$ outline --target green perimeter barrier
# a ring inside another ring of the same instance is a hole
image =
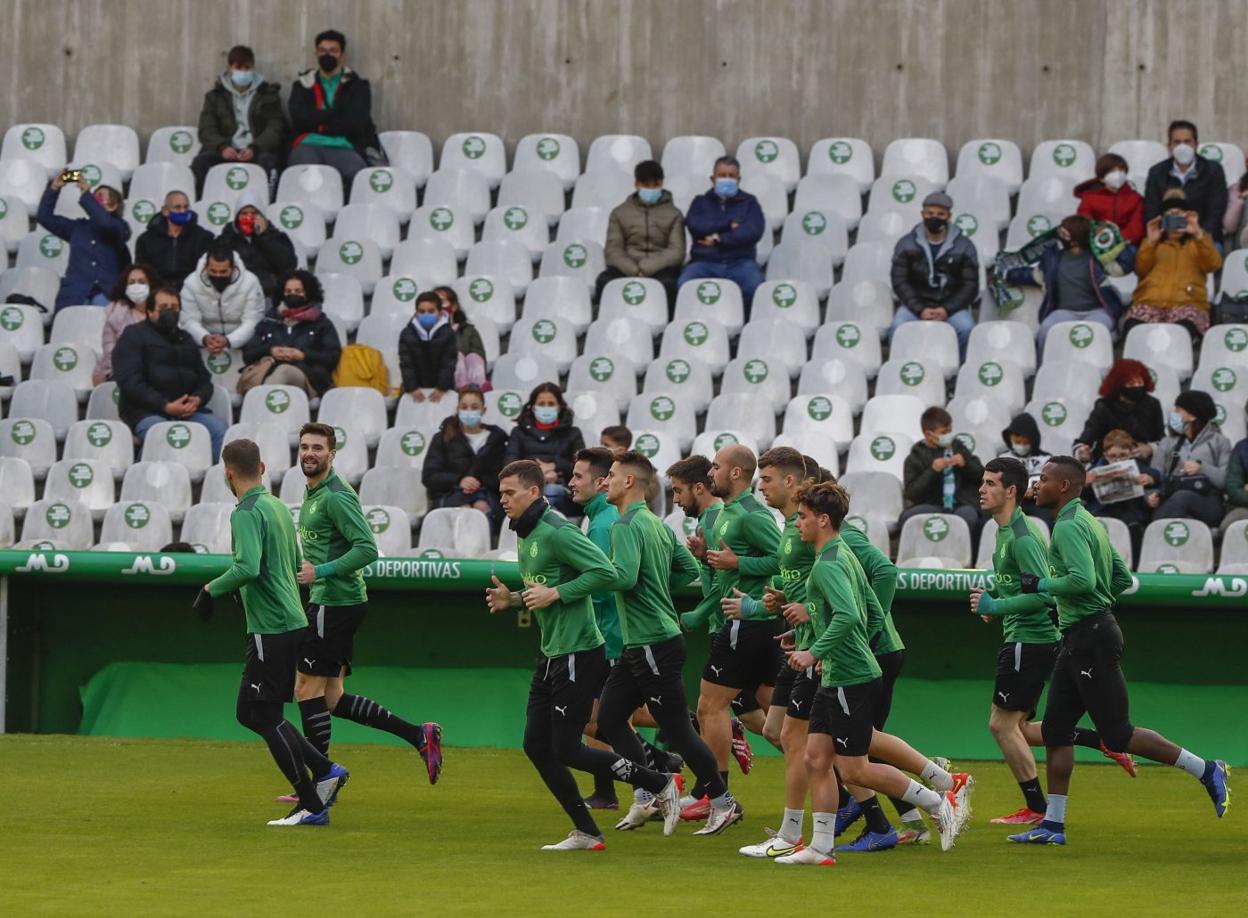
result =
[[[0,550],[0,641],[7,641],[7,729],[11,731],[222,737],[243,735],[232,719],[245,638],[241,607],[224,600],[211,622],[201,623],[189,607],[198,587],[228,567],[229,556]],[[528,679],[539,636],[525,611],[490,616],[481,593],[493,574],[512,586],[519,585],[515,563],[424,557],[380,560],[364,571],[371,591],[370,616],[357,639],[355,688],[411,716],[444,720],[453,744],[517,746]],[[1241,661],[1248,642],[1248,593],[1248,576],[1140,575],[1118,610],[1128,644],[1123,667],[1133,686],[1133,716],[1187,745],[1248,765],[1248,741],[1241,712],[1248,697]],[[894,612],[909,653],[894,709],[897,729],[922,746],[958,757],[997,757],[986,724],[1000,630],[970,614],[965,599],[970,587],[991,585],[991,575],[980,571],[902,570]],[[693,699],[707,650],[706,634],[690,634],[686,684]],[[378,733],[345,725],[343,739],[378,742]],[[694,592],[685,590],[677,605],[692,606]]]

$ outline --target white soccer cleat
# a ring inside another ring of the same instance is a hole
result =
[[[728,806],[720,808],[712,807],[704,827],[696,831],[693,835],[702,836],[718,835],[730,826],[740,821],[744,814],[742,806],[736,799],[732,799]]]
[[[621,831],[638,830],[659,813],[657,805],[657,798],[645,791],[635,791],[634,800],[625,816],[618,821],[615,828]]]
[[[315,813],[297,806],[287,816],[266,822],[270,826],[281,826],[285,827],[306,825],[313,826],[323,826],[329,824],[329,816],[328,809]]]
[[[684,809],[698,803],[701,798],[690,795],[685,795],[680,798],[680,805],[681,809]]]
[[[664,789],[655,799],[655,804],[662,815],[664,825],[663,830],[665,836],[673,835],[680,820],[680,790],[676,780],[676,776],[672,775]]]
[[[789,841],[773,830],[767,829],[768,837],[766,841],[757,844],[741,847],[738,852],[744,856],[756,858],[777,858],[793,854],[803,845],[800,838],[795,842]]]
[[[601,851],[606,849],[604,840],[600,837],[589,835],[578,830],[574,830],[562,841],[556,844],[542,846],[541,850],[546,851]]]
[[[951,850],[964,822],[957,811],[957,803],[955,792],[949,790],[943,795],[939,810],[932,815],[935,824],[940,837],[941,849],[944,853]]]
[[[958,827],[959,835],[969,822],[972,813],[971,802],[971,795],[975,785],[974,777],[965,773],[956,773],[954,776],[955,780],[954,793],[957,805]]]
[[[785,865],[830,866],[836,866],[836,860],[834,854],[825,854],[809,847],[800,847],[793,853],[775,858],[775,863]]]

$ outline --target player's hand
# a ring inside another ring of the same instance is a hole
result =
[[[1036,575],[1028,573],[1020,573],[1021,592],[1025,594],[1034,594],[1038,592],[1038,585],[1041,578]]]
[[[493,587],[487,587],[485,591],[487,604],[492,614],[511,608],[511,592],[496,576],[492,576]]]
[[[207,622],[212,618],[214,608],[213,603],[213,598],[210,593],[207,586],[203,586],[193,602],[192,607],[202,621]]]
[[[720,570],[739,569],[739,558],[733,549],[725,543],[720,551],[707,551],[706,555],[707,560],[711,567]]]
[[[787,653],[795,650],[795,637],[793,631],[787,631],[773,637],[779,642],[782,651]]]
[[[733,587],[732,591],[733,595],[729,597],[725,597],[721,599],[721,610],[726,618],[737,620],[742,619],[742,600],[745,595],[740,589]]]
[[[560,596],[557,588],[553,588],[543,585],[533,585],[524,590],[521,594],[526,607],[530,610],[547,608],[560,600]]]
[[[817,660],[810,651],[791,651],[788,656],[788,662],[790,667],[796,671],[802,671],[807,669],[816,664]]]
[[[805,623],[810,621],[809,611],[805,605],[801,603],[794,602],[786,605],[782,608],[782,613],[786,621],[791,625],[796,625]]]
[[[970,606],[970,611],[977,614],[982,594],[984,589],[976,587],[971,590],[969,598]],[[988,617],[984,616],[985,620],[989,620]]]
[[[310,585],[317,579],[314,567],[310,562],[304,560],[297,576],[298,582],[302,585]]]
[[[705,560],[707,555],[707,546],[705,538],[700,532],[696,535],[687,537],[686,543],[689,550],[695,558],[701,561]]]
[[[785,603],[785,594],[781,591],[777,590],[769,585],[764,588],[763,603],[768,612],[774,615],[780,613]]]

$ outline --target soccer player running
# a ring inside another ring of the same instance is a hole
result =
[[[881,702],[882,671],[868,643],[867,604],[875,599],[860,564],[838,536],[849,507],[848,494],[836,483],[823,483],[804,490],[800,498],[797,523],[802,539],[814,547],[817,557],[807,582],[807,603],[786,606],[786,616],[806,612],[816,637],[808,649],[789,652],[789,665],[799,672],[821,664],[821,681],[812,706],[805,754],[814,812],[812,843],[775,859],[777,864],[834,866],[835,812],[839,797],[836,771],[850,784],[895,796],[920,806],[933,817],[945,851],[952,847],[970,812],[952,788],[939,792],[924,787],[891,765],[869,761],[868,752],[896,738],[875,731],[875,707]]]
[[[683,757],[710,797],[706,824],[695,835],[716,835],[743,818],[742,808],[729,791],[711,751],[694,730],[689,717],[682,672],[687,653],[670,592],[698,578],[697,562],[670,529],[646,507],[646,498],[657,477],[649,459],[637,451],[617,453],[607,480],[608,498],[622,514],[611,530],[611,563],[615,572],[610,588],[617,592],[624,646],[620,662],[608,675],[599,710],[599,733],[620,754],[637,763],[644,761],[644,753],[629,722],[630,715],[643,703],[664,732],[669,745]],[[622,830],[641,828],[650,817],[654,804],[643,795],[635,796],[633,806],[616,827]]]
[[[1038,778],[1037,768],[1031,747],[1043,745],[1040,724],[1031,721],[1061,645],[1050,612],[1050,602],[1041,593],[1021,593],[1022,574],[1043,576],[1048,569],[1048,557],[1042,531],[1020,508],[1020,500],[1028,486],[1028,473],[1025,464],[1008,456],[987,462],[979,493],[981,509],[992,516],[998,528],[993,561],[995,589],[990,593],[978,588],[971,591],[970,609],[988,622],[1002,621],[1004,644],[998,656],[989,728],[1023,794],[1024,804],[1017,812],[990,820],[994,824],[1035,825],[1044,819],[1047,803]],[[1107,756],[1119,758],[1134,776],[1134,765],[1128,755],[1111,753],[1103,747],[1098,731],[1075,727],[1074,744],[1102,749]]]
[[[283,716],[283,705],[293,696],[296,660],[307,624],[296,581],[298,566],[298,543],[290,511],[263,487],[264,468],[257,445],[246,438],[227,443],[221,454],[228,486],[239,501],[231,515],[232,563],[228,570],[203,588],[195,606],[210,612],[212,600],[239,591],[247,625],[245,665],[236,708],[238,722],[263,738],[278,766],[300,799],[287,816],[267,823],[274,826],[328,825],[328,810],[349,778],[348,770],[329,759],[304,739]]]
[[[1109,750],[1129,753],[1183,769],[1201,782],[1212,801],[1218,818],[1224,816],[1229,800],[1228,767],[1223,760],[1203,760],[1152,730],[1130,723],[1128,689],[1119,663],[1124,639],[1112,610],[1117,599],[1133,582],[1131,575],[1109,542],[1105,528],[1086,510],[1079,498],[1087,482],[1083,465],[1071,456],[1053,457],[1042,469],[1035,490],[1038,507],[1050,508],[1057,517],[1048,551],[1048,576],[1020,573],[1022,593],[1050,595],[1056,602],[1062,643],[1053,672],[1042,728],[1046,748],[1049,795],[1044,820],[1037,826],[1008,838],[1019,843],[1064,845],[1067,796],[1074,765],[1073,732],[1080,718],[1087,712]]]
[[[364,517],[357,494],[334,470],[336,435],[333,426],[309,422],[300,429],[299,461],[307,483],[299,520],[304,559],[298,575],[299,583],[310,587],[309,626],[298,654],[296,690],[305,736],[324,755],[328,755],[331,738],[331,714],[400,737],[416,748],[425,764],[430,784],[436,783],[442,770],[441,727],[435,723],[412,724],[371,699],[344,692],[344,680],[352,671],[354,636],[368,613],[367,596],[362,570],[379,556],[374,535]]]
[[[500,472],[500,504],[518,536],[518,562],[524,590],[513,593],[494,576],[492,587],[485,589],[487,604],[492,614],[523,606],[535,614],[541,634],[541,645],[529,693],[523,750],[575,826],[565,840],[542,848],[550,851],[604,850],[605,841],[581,795],[569,768],[611,776],[652,793],[658,811],[664,815],[664,835],[672,835],[679,818],[679,793],[675,777],[644,768],[640,759],[585,746],[581,738],[608,667],[602,635],[596,623],[590,597],[596,591],[609,588],[615,576],[609,560],[575,525],[550,508],[543,495],[545,474],[537,461],[521,460],[506,465]]]

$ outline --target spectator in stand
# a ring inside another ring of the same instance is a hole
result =
[[[131,260],[126,243],[130,235],[130,227],[123,217],[123,199],[119,190],[101,184],[92,191],[86,178],[80,177],[77,182],[80,191],[79,204],[86,214],[85,218],[69,218],[55,214],[56,204],[66,177],[62,174],[53,179],[41,197],[37,213],[38,224],[70,245],[68,263],[58,291],[55,305],[56,309],[72,305],[108,305],[110,292]]]
[[[893,292],[899,304],[889,332],[890,337],[900,325],[915,321],[947,322],[957,333],[961,356],[964,360],[967,341],[976,323],[970,309],[978,296],[979,285],[977,252],[973,244],[950,219],[953,206],[953,198],[942,192],[933,192],[924,199],[921,214],[922,222],[897,242],[892,258],[891,281]]]
[[[663,189],[664,173],[659,162],[647,159],[636,166],[634,172],[636,191],[611,211],[604,254],[607,266],[597,279],[595,301],[599,300],[607,283],[618,278],[652,278],[662,283],[667,294],[669,313],[674,305],[679,274],[685,258],[685,222],[669,191]]]
[[[121,335],[113,352],[113,371],[119,394],[118,408],[120,417],[142,441],[153,424],[168,420],[197,421],[208,429],[211,439],[213,462],[218,461],[228,422],[211,413],[209,405],[213,392],[211,376],[201,357],[198,344],[179,324],[180,297],[177,289],[159,284],[150,293],[146,305],[146,321],[129,326]]]
[[[454,390],[455,372],[458,352],[456,335],[436,293],[426,290],[417,296],[414,317],[399,335],[398,349],[403,390],[416,402],[428,401],[439,403],[446,392]],[[432,390],[427,396],[424,389]]]
[[[741,289],[745,308],[748,313],[755,290],[765,278],[756,258],[756,246],[766,229],[764,215],[756,198],[740,189],[740,164],[734,156],[722,156],[715,161],[712,177],[713,189],[693,199],[685,219],[685,225],[693,242],[689,262],[679,274],[678,286],[692,280],[706,278],[722,278],[734,281]]]
[[[255,334],[243,348],[242,354],[246,368],[265,363],[249,380],[251,384],[287,385],[300,387],[311,397],[318,397],[333,387],[332,375],[341,354],[341,345],[334,323],[323,312],[323,290],[317,278],[306,270],[294,270],[282,280],[282,297],[257,326]]]
[[[1164,500],[1156,508],[1155,518],[1195,518],[1214,528],[1220,525],[1224,513],[1223,500],[1232,448],[1216,421],[1217,407],[1209,394],[1195,389],[1179,394],[1167,419],[1168,433],[1158,446],[1154,464],[1162,472]]]
[[[97,385],[112,378],[112,355],[119,337],[128,326],[147,320],[147,301],[151,290],[158,285],[158,276],[150,266],[137,263],[132,265],[120,276],[109,297],[110,302],[106,310],[101,345],[101,356],[93,376],[93,383]]]
[[[903,465],[903,488],[905,500],[909,505],[900,518],[901,524],[915,514],[940,513],[957,515],[968,522],[973,542],[984,518],[979,508],[978,490],[983,476],[983,465],[964,443],[954,438],[951,415],[943,408],[934,406],[927,409],[920,418],[923,439],[914,444]]]
[[[538,461],[546,476],[545,496],[554,508],[566,516],[579,516],[582,512],[572,499],[568,486],[576,453],[584,447],[582,432],[573,423],[573,413],[557,383],[547,382],[535,387],[520,414],[508,440],[505,463],[525,458]]]
[[[469,506],[495,517],[498,506],[497,483],[507,446],[507,434],[502,428],[482,421],[487,408],[481,388],[468,386],[460,389],[456,414],[446,418],[430,442],[422,471],[422,481],[427,490],[430,506],[453,507]]]
[[[198,192],[201,196],[207,172],[214,166],[223,163],[253,163],[263,168],[272,187],[279,164],[279,159],[286,129],[279,84],[269,82],[256,70],[254,52],[248,47],[238,44],[227,53],[227,69],[206,94],[199,118],[198,129],[201,150],[191,163]]]
[[[298,263],[294,245],[286,233],[269,222],[263,211],[265,201],[257,191],[248,187],[239,197],[234,220],[223,229],[220,238],[240,257],[245,268],[256,276],[267,300],[274,303],[279,299],[278,280],[296,269]]]
[[[245,268],[241,260],[224,240],[215,240],[197,264],[197,270],[187,277],[182,287],[182,325],[197,342],[214,354],[230,349],[240,349],[250,341],[265,312],[265,301],[258,279]]]
[[[633,433],[624,425],[612,425],[604,428],[600,434],[600,445],[614,452],[631,450],[633,439]]]
[[[1034,487],[1039,477],[1040,470],[1051,458],[1050,454],[1042,448],[1039,428],[1037,422],[1029,413],[1023,412],[1013,418],[1010,423],[1001,433],[1006,449],[1000,455],[1004,457],[1008,456],[1022,462],[1028,473],[1028,488],[1020,503],[1024,513],[1044,520],[1050,524],[1054,521],[1049,511],[1037,507],[1034,500]]]
[[[180,288],[215,238],[211,232],[198,224],[197,214],[191,209],[189,198],[183,191],[174,190],[167,193],[161,212],[154,217],[136,241],[136,261],[152,265],[163,282]]]
[[[1166,193],[1177,188],[1185,194],[1188,208],[1199,215],[1199,223],[1214,244],[1220,246],[1222,222],[1227,206],[1227,180],[1220,164],[1197,154],[1198,137],[1196,125],[1187,120],[1177,120],[1170,123],[1168,137],[1171,156],[1151,167],[1148,172],[1144,200],[1144,220],[1150,223],[1167,210]]]
[[[1248,438],[1240,440],[1234,448],[1228,465],[1226,483],[1226,494],[1230,511],[1223,520],[1220,535],[1225,536],[1227,530],[1231,524],[1240,520],[1248,519]],[[1248,404],[1244,412],[1248,417]]]
[[[1165,215],[1152,217],[1147,224],[1147,237],[1137,255],[1135,269],[1140,280],[1124,322],[1124,331],[1140,323],[1176,323],[1185,326],[1194,339],[1200,339],[1210,326],[1210,306],[1208,298],[1208,277],[1221,267],[1222,259],[1209,234],[1199,222],[1197,211],[1188,209],[1182,190],[1172,189],[1165,193]]]
[[[318,164],[331,166],[341,174],[345,192],[349,193],[354,175],[369,164],[384,162],[378,136],[371,117],[371,85],[345,64],[346,37],[338,31],[328,30],[316,36],[317,67],[303,72],[292,86],[289,109],[295,135],[288,161],[289,165]]]
[[[1098,221],[1115,223],[1123,238],[1129,245],[1138,246],[1144,237],[1144,198],[1127,181],[1128,165],[1125,159],[1117,154],[1109,153],[1100,157],[1095,164],[1095,178],[1075,186],[1074,193],[1080,201],[1077,211],[1077,215]]]
[[[1101,456],[1091,464],[1090,471],[1113,463],[1133,461],[1137,468],[1136,482],[1145,488],[1144,496],[1105,504],[1100,503],[1095,496],[1095,489],[1090,484],[1085,491],[1085,506],[1094,516],[1115,518],[1126,524],[1130,533],[1134,556],[1139,556],[1144,530],[1152,519],[1153,511],[1160,501],[1163,474],[1139,456],[1139,445],[1130,434],[1122,430],[1111,430],[1101,442]]]
[[[1074,446],[1074,456],[1086,464],[1100,457],[1103,439],[1111,430],[1123,430],[1137,442],[1135,457],[1147,460],[1152,457],[1154,446],[1165,434],[1165,420],[1160,402],[1152,395],[1154,384],[1148,368],[1140,361],[1124,358],[1116,361],[1102,382],[1097,399]]]
[[[1036,338],[1041,348],[1050,329],[1058,323],[1068,321],[1091,321],[1103,325],[1113,336],[1123,305],[1118,290],[1108,281],[1109,275],[1121,276],[1130,271],[1133,252],[1126,247],[1108,272],[1091,250],[1091,221],[1086,216],[1067,216],[1058,228],[1059,241],[1046,246],[1037,265],[1012,269],[1006,273],[1006,282],[1013,285],[1040,286],[1045,290],[1039,313],[1040,323]]]
[[[1226,248],[1248,248],[1248,209],[1243,205],[1248,194],[1248,170],[1237,181],[1228,187],[1228,200],[1222,226]]]
[[[446,315],[457,340],[457,357],[455,373],[455,386],[458,391],[472,386],[487,392],[492,388],[487,376],[487,357],[483,340],[478,330],[469,320],[463,310],[455,290],[447,285],[434,288],[434,293],[438,296],[442,311]]]

